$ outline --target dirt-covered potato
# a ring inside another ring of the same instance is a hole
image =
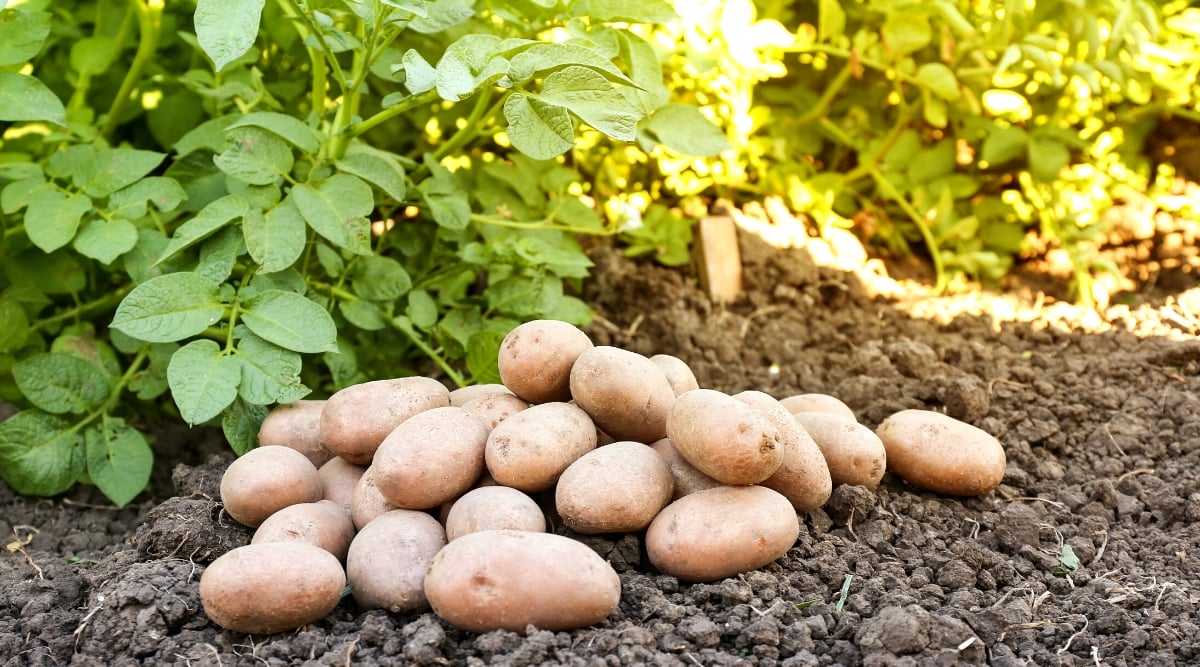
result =
[[[828,412],[799,412],[794,415],[795,420],[807,431],[820,449],[828,465],[833,484],[861,485],[873,489],[880,483],[886,468],[886,450],[880,438],[869,428],[852,419]]]
[[[199,583],[199,591],[204,611],[213,622],[231,631],[253,634],[271,634],[291,630],[323,618],[338,604],[346,584],[346,576],[341,563],[335,556],[320,547],[297,542],[282,542],[245,545],[234,549],[216,559],[204,570]]]
[[[771,476],[781,465],[784,454],[778,429],[757,409],[724,393],[707,389],[696,389],[675,398],[666,424],[667,435],[675,449],[691,464],[706,475],[726,484],[756,484]]]
[[[502,341],[498,357],[498,367],[503,384],[515,394],[530,403],[563,402],[571,399],[570,377],[572,366],[581,353],[592,348],[593,344],[586,334],[573,325],[557,320],[534,320],[515,327]]]
[[[796,421],[781,403],[766,393],[758,391],[744,391],[732,397],[756,408],[779,433],[783,459],[778,469],[760,484],[778,492],[787,497],[797,512],[807,512],[823,506],[831,496],[833,484],[828,466],[820,449],[810,436]]]
[[[1006,457],[1001,443],[994,437],[981,429],[938,412],[923,410],[904,410],[886,418],[875,431],[885,446],[887,466],[907,482],[921,488],[940,493],[963,496],[982,495],[996,488],[1003,479],[1006,465]]]
[[[567,630],[587,626],[601,621],[615,609],[620,600],[621,586],[620,578],[610,565],[583,543],[555,534],[505,530],[490,530],[468,534],[452,541],[437,554],[425,579],[425,592],[434,611],[444,620],[457,627],[476,632],[504,629],[523,634],[529,625],[549,631]]]
[[[576,402],[602,430],[618,440],[629,440],[648,444],[665,436],[667,416],[676,397],[668,379],[661,369],[643,355],[610,346],[597,346],[580,354],[570,374],[571,394]]]
[[[352,500],[351,515],[355,527],[360,530],[368,523],[379,515],[398,508],[384,497],[378,487],[374,477],[374,470],[369,466],[364,472],[355,488]]]
[[[790,413],[809,412],[822,412],[836,414],[854,420],[858,420],[852,409],[841,400],[831,395],[819,393],[806,393],[785,397],[779,401]]]
[[[384,609],[394,613],[418,611],[428,607],[424,589],[424,579],[434,557],[447,542],[442,526],[428,513],[410,510],[397,509],[383,513],[362,528],[351,543],[346,562],[346,570],[355,600],[365,609]]]
[[[414,415],[435,408],[449,406],[449,390],[438,381],[424,377],[406,377],[402,378],[365,382],[345,388],[333,394],[327,401],[322,412],[320,428],[321,440],[333,453],[355,464],[370,465],[375,452],[386,436],[400,424]]]
[[[650,561],[659,570],[685,581],[714,581],[759,568],[784,555],[799,536],[799,520],[789,501],[779,493],[764,487],[752,486],[722,486],[693,493],[671,503],[652,522],[646,533],[645,544]]]
[[[315,467],[319,468],[335,455],[321,441],[320,430],[320,422],[325,400],[298,400],[292,403],[275,406],[268,414],[261,425],[258,434],[259,445],[279,445],[296,449],[307,456]]]
[[[514,414],[528,408],[530,403],[508,392],[494,392],[474,398],[462,406],[464,410],[478,418],[482,421],[489,432],[498,424]]]
[[[395,428],[384,440],[376,452],[371,468],[379,491],[389,502],[401,508],[420,510],[433,508],[460,495],[470,488],[484,469],[484,448],[489,432],[481,420],[461,408],[447,406],[426,411],[413,416]]]
[[[677,396],[700,387],[692,369],[681,359],[672,355],[664,354],[657,354],[649,357],[650,361],[662,370],[672,388],[673,392]]]
[[[668,438],[663,438],[649,445],[661,456],[666,463],[673,479],[673,500],[697,491],[722,485],[722,483],[706,475],[697,469],[678,453]]]
[[[555,496],[556,508],[564,523],[575,532],[586,534],[639,531],[645,528],[659,511],[670,502],[673,491],[673,481],[670,470],[662,457],[647,445],[630,441],[621,441],[598,448],[585,454],[569,466],[557,481]]]
[[[227,512],[238,522],[251,527],[256,527],[272,514],[285,507],[296,504],[316,502],[323,497],[321,482],[317,469],[305,455],[292,448],[276,445],[254,448],[231,463],[222,477],[220,488],[221,499]]]
[[[513,488],[493,485],[477,487],[461,496],[450,506],[445,518],[446,538],[452,541],[464,535],[485,530],[509,529],[536,532],[546,532],[546,521],[542,510],[531,497]]]
[[[596,427],[586,413],[580,408],[568,403],[551,402],[535,405],[510,417],[496,426],[488,436],[485,449],[485,460],[487,468],[497,483],[528,492],[542,491],[551,488],[565,469],[578,458],[596,447]]]
[[[463,407],[469,402],[477,398],[491,394],[498,393],[502,393],[513,394],[510,390],[502,384],[496,383],[486,384],[471,385],[455,389],[449,392],[449,397],[450,405],[454,407]]]
[[[368,467],[350,463],[339,457],[335,457],[321,466],[318,470],[322,486],[324,499],[335,502],[345,510],[348,516],[352,516],[353,508],[354,489]]]
[[[342,507],[330,500],[323,500],[313,503],[301,503],[281,509],[263,521],[254,534],[251,543],[255,544],[273,542],[300,542],[314,545],[326,550],[344,562],[347,550],[355,534],[355,529],[350,516]]]

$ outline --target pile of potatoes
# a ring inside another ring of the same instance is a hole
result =
[[[228,552],[208,566],[199,582],[202,603],[211,620],[231,630],[261,635],[290,630],[328,615],[348,590],[360,607],[406,612],[430,608],[450,624],[473,631],[577,628],[603,620],[618,606],[621,581],[611,566],[582,542],[547,531],[547,517],[580,535],[645,531],[644,544],[653,566],[684,581],[712,581],[761,567],[784,555],[799,537],[799,515],[824,505],[836,483],[877,487],[887,466],[912,484],[945,494],[983,494],[999,485],[1006,461],[998,441],[981,430],[932,411],[899,412],[874,431],[858,423],[847,405],[828,395],[806,394],[778,400],[757,390],[730,395],[701,387],[684,361],[664,354],[651,357],[593,343],[582,331],[564,322],[541,320],[520,325],[503,340],[498,360],[502,383],[450,390],[431,378],[413,377],[368,382],[345,388],[323,401],[300,401],[274,409],[260,427],[260,446],[230,464],[221,482],[221,498],[230,517],[256,530],[251,544]]]

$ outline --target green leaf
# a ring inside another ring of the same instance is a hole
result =
[[[173,354],[180,348],[176,343],[161,343],[149,345],[149,362],[147,367],[134,375],[129,384],[129,389],[136,392],[137,396],[140,400],[147,401],[155,399],[167,391],[168,387],[167,378],[167,369]]]
[[[536,97],[544,102],[566,108],[596,129],[613,138],[632,142],[636,137],[636,127],[642,115],[603,75],[589,68],[572,65],[547,75],[543,81],[542,90]]]
[[[0,121],[44,121],[66,126],[66,112],[61,100],[41,81],[31,76],[14,72],[0,71]]]
[[[245,214],[249,209],[249,204],[245,199],[237,195],[228,195],[210,203],[194,217],[178,227],[166,248],[162,252],[158,259],[159,264],[166,261],[180,252],[198,243]]]
[[[405,87],[413,96],[425,92],[434,88],[437,82],[437,70],[414,49],[409,49],[402,57],[401,64],[405,73]]]
[[[82,437],[64,419],[36,410],[25,410],[0,423],[0,475],[19,495],[52,496],[68,490],[86,469],[81,447]]]
[[[68,244],[75,236],[83,215],[92,210],[92,200],[85,195],[79,194],[67,196],[54,185],[47,182],[31,191],[30,199],[24,218],[26,233],[32,243],[45,252],[49,253]]]
[[[257,127],[243,127],[229,130],[228,136],[232,140],[232,144],[220,154],[214,157],[213,161],[221,171],[228,175],[253,185],[271,185],[287,176],[294,166],[294,156],[288,144],[271,132]]]
[[[930,44],[932,40],[932,30],[928,19],[923,15],[915,13],[898,12],[890,15],[881,28],[883,42],[887,49],[894,55],[899,58],[919,50]]]
[[[82,186],[91,176],[93,172],[92,161],[98,152],[96,148],[89,144],[75,144],[54,152],[46,162],[45,172],[54,178],[70,180],[77,186]]]
[[[466,363],[473,382],[477,384],[492,384],[500,382],[500,375],[498,369],[498,358],[500,346],[506,335],[497,331],[485,330],[474,333],[468,338],[467,345]]]
[[[103,198],[137,181],[158,167],[165,158],[165,154],[152,151],[119,148],[98,151],[90,162],[86,177],[80,185],[89,196]]]
[[[990,167],[1000,166],[1024,155],[1029,139],[1027,132],[1023,128],[1012,126],[1014,127],[996,127],[989,133],[982,146],[979,159]]]
[[[111,384],[108,377],[99,367],[74,355],[62,353],[41,353],[18,362],[13,366],[12,371],[15,381],[27,399],[40,409],[53,414],[73,413],[81,414],[99,407],[108,397],[111,391]]]
[[[961,91],[955,74],[949,67],[941,63],[929,62],[921,65],[918,69],[916,75],[917,80],[930,88],[934,94],[947,101],[957,101],[961,96]]]
[[[256,294],[242,303],[242,319],[249,329],[261,338],[287,349],[303,353],[317,353],[336,349],[337,333],[335,324],[325,309],[302,295],[281,290],[265,290]]]
[[[611,81],[627,85],[633,85],[633,81],[626,76],[612,61],[597,51],[581,44],[569,42],[537,42],[518,47],[519,51],[512,56],[510,66],[510,75],[520,81],[528,80],[538,73],[559,69],[567,65],[585,66],[603,74]]]
[[[245,252],[242,232],[236,227],[230,226],[222,229],[214,234],[201,245],[199,257],[195,272],[218,283],[225,283],[232,274],[233,269],[239,256]]]
[[[408,292],[408,301],[405,313],[416,327],[423,330],[430,330],[437,323],[438,313],[438,307],[436,302],[430,294],[425,289],[415,289]]]
[[[93,75],[105,72],[112,64],[119,52],[119,45],[115,38],[102,35],[84,37],[71,45],[69,60],[72,69],[81,74]]]
[[[838,0],[818,0],[818,41],[825,43],[829,43],[840,37],[845,36],[846,14]]]
[[[505,75],[510,64],[507,59],[496,56],[496,51],[502,40],[499,36],[488,34],[467,34],[452,42],[446,49],[436,67],[436,87],[439,95],[442,99],[453,102],[469,97],[485,82],[493,81]]]
[[[369,301],[361,300],[343,301],[338,303],[338,308],[343,317],[352,325],[365,331],[377,331],[386,327],[387,323],[379,306]]]
[[[667,23],[679,17],[671,3],[664,0],[640,0],[634,3],[627,0],[572,0],[569,10],[572,16],[584,17],[596,22]]]
[[[373,301],[391,301],[403,296],[412,288],[412,282],[410,276],[401,264],[392,258],[380,256],[370,256],[359,259],[354,265],[351,274],[352,290],[361,298]]]
[[[297,118],[283,113],[263,111],[250,113],[242,117],[229,126],[229,130],[245,127],[256,127],[264,129],[280,137],[310,155],[315,155],[320,149],[322,137],[320,133]]]
[[[258,446],[258,432],[269,411],[268,407],[244,403],[241,399],[237,399],[226,408],[222,415],[222,430],[231,448],[238,457]]]
[[[0,67],[21,64],[33,59],[40,51],[43,44],[50,32],[52,15],[48,12],[26,10],[18,8],[9,8],[0,11]]]
[[[641,37],[623,30],[616,33],[620,44],[620,57],[628,65],[633,83],[638,87],[631,92],[641,101],[643,112],[648,113],[667,103],[671,95],[663,80],[663,72],[657,53],[652,45]]]
[[[94,218],[85,222],[74,239],[73,246],[82,255],[95,259],[104,264],[110,264],[116,259],[136,246],[138,239],[138,230],[133,223],[125,219],[115,218],[109,221],[99,218]]]
[[[452,230],[461,230],[466,228],[470,221],[471,208],[467,192],[459,184],[453,173],[438,163],[432,155],[426,154],[424,161],[426,166],[430,171],[430,177],[421,182],[418,188],[422,199],[429,208],[432,216],[439,226]]]
[[[202,424],[216,416],[237,398],[242,367],[237,358],[223,354],[217,343],[206,339],[193,341],[177,350],[172,357],[167,370],[167,380],[175,402],[184,420],[190,425]]]
[[[438,33],[459,25],[475,15],[474,5],[476,0],[438,0],[427,5],[427,15],[413,20],[408,27],[418,33],[427,34]]]
[[[0,213],[8,215],[19,211],[28,205],[33,194],[45,182],[39,174],[38,176],[15,181],[7,184],[0,192]]]
[[[339,171],[356,176],[373,185],[399,203],[404,200],[406,193],[405,171],[399,161],[381,151],[377,152],[353,152],[335,163]]]
[[[149,342],[174,342],[200,333],[222,319],[225,307],[218,298],[219,287],[216,282],[192,272],[177,272],[154,277],[138,285],[121,301],[110,325],[135,338]]]
[[[703,157],[714,156],[731,146],[723,131],[706,118],[695,106],[672,103],[662,107],[642,122],[641,128],[670,149],[684,155]]]
[[[268,274],[288,268],[298,260],[304,249],[306,241],[305,230],[305,220],[290,197],[268,211],[265,216],[256,209],[249,210],[243,217],[242,231],[250,257],[260,264],[262,272]]]
[[[1070,162],[1070,151],[1064,144],[1053,138],[1034,135],[1028,143],[1028,162],[1030,170],[1034,177],[1043,182],[1050,183],[1057,180],[1060,172]]]
[[[242,117],[235,115],[226,115],[206,121],[185,134],[172,147],[180,158],[193,152],[206,149],[215,153],[223,152],[232,143],[227,135],[227,128]]]
[[[549,159],[562,154],[574,146],[574,125],[569,113],[562,107],[554,106],[519,93],[514,93],[504,102],[503,113],[508,123],[507,134],[514,148],[535,159]]]
[[[132,220],[137,220],[147,215],[149,204],[153,204],[160,212],[172,212],[187,199],[186,193],[180,184],[172,178],[151,176],[142,179],[113,193],[109,198],[107,208],[112,215]]]
[[[212,61],[218,73],[226,65],[242,56],[253,46],[258,34],[261,15],[266,0],[198,0],[193,20],[199,45]]]
[[[338,173],[325,180],[316,189],[306,184],[299,184],[293,188],[290,195],[303,217],[315,231],[335,246],[360,254],[370,253],[369,221],[366,217],[374,211],[374,198],[370,187],[359,178],[350,174]]]
[[[27,314],[19,302],[9,296],[7,289],[0,297],[0,353],[11,352],[20,348],[25,342],[29,333],[29,323]]]
[[[153,453],[146,439],[140,432],[126,424],[121,418],[104,419],[103,424],[88,429],[84,432],[87,472],[89,477],[103,493],[119,507],[125,506],[147,487],[153,466]]]
[[[1061,548],[1059,559],[1059,564],[1054,571],[1055,576],[1065,576],[1077,572],[1082,566],[1081,562],[1070,545],[1064,543]]]
[[[302,364],[301,355],[268,342],[252,334],[246,334],[239,341],[235,352],[242,366],[240,383],[238,393],[243,402],[255,405],[266,405],[276,403],[289,403],[304,397],[312,391],[301,382],[300,375]]]

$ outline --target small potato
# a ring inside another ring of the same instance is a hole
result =
[[[377,451],[372,466],[375,482],[381,494],[391,503],[401,508],[419,510],[430,509],[455,498],[469,489],[484,469],[484,447],[489,433],[482,422],[462,408],[447,406],[426,411],[409,418],[387,436]]]
[[[621,581],[614,569],[588,546],[569,538],[554,534],[504,530],[490,530],[468,534],[451,542],[437,554],[425,579],[425,591],[432,608],[440,617],[456,627],[479,633],[502,629],[524,634],[528,625],[551,631],[575,629],[599,622],[615,610],[620,600]]]
[[[667,435],[673,445],[685,459],[703,473],[723,483],[732,485],[757,484],[774,474],[782,463],[784,454],[778,430],[754,407],[716,390],[697,389],[677,397],[669,412]]]
[[[536,492],[551,488],[565,469],[578,458],[596,447],[596,427],[584,411],[572,404],[552,402],[535,405],[514,415],[497,425],[488,436],[485,451],[485,460],[488,471],[499,484],[528,492]]]
[[[780,403],[791,413],[808,412],[825,412],[840,415],[853,420],[858,420],[852,409],[839,399],[831,395],[818,393],[807,393],[787,397],[780,399]]]
[[[744,391],[732,397],[757,409],[780,434],[780,447],[783,452],[783,459],[779,468],[760,484],[782,494],[790,501],[797,512],[807,512],[823,506],[831,496],[833,484],[828,465],[820,449],[814,441],[779,402],[769,395],[758,391]]]
[[[666,422],[675,394],[664,372],[647,358],[639,354],[610,346],[598,346],[586,351],[578,357],[571,371],[570,380],[571,393],[577,403],[603,431],[617,439],[649,443],[666,436]]]
[[[593,344],[586,334],[573,325],[558,320],[534,320],[515,327],[502,341],[498,357],[498,367],[503,384],[515,394],[530,403],[562,402],[571,399],[570,377],[572,366],[581,353],[592,348]]]
[[[673,501],[700,490],[721,486],[722,483],[702,473],[687,461],[674,447],[668,438],[663,438],[649,445],[664,459],[673,478]]]
[[[789,501],[779,493],[761,486],[722,486],[693,493],[671,503],[652,522],[646,533],[645,544],[649,558],[656,568],[681,580],[696,582],[713,581],[757,569],[783,556],[795,542],[799,534],[799,520]]]
[[[700,387],[692,369],[682,359],[668,354],[657,354],[650,357],[650,361],[662,370],[672,388],[673,392],[677,396]]]
[[[503,393],[512,394],[511,390],[506,387],[503,384],[495,383],[493,384],[485,384],[471,385],[455,389],[449,392],[449,397],[450,405],[454,407],[463,407],[470,401],[483,396],[496,393]]]
[[[250,544],[286,542],[298,542],[312,544],[328,551],[341,561],[345,561],[347,550],[356,532],[350,516],[342,507],[330,500],[322,500],[314,503],[301,503],[281,509],[266,519],[254,533]]]
[[[335,393],[328,399],[322,412],[320,430],[322,442],[335,454],[357,465],[369,465],[376,450],[387,435],[403,422],[416,414],[433,408],[449,406],[449,391],[439,382],[430,378],[417,376],[366,382],[347,387]]]
[[[321,466],[318,470],[322,486],[324,499],[335,502],[345,510],[348,516],[352,516],[354,491],[367,467],[350,463],[339,457],[335,457]]]
[[[271,634],[292,630],[323,618],[337,606],[346,584],[346,576],[340,561],[327,551],[316,546],[295,542],[253,544],[238,547],[217,558],[204,570],[199,583],[199,591],[204,611],[214,623],[231,631],[252,634]]]
[[[374,477],[374,470],[370,466],[364,472],[355,488],[352,503],[351,516],[356,529],[361,530],[365,525],[378,516],[384,513],[398,508],[386,499],[379,490]]]
[[[545,516],[536,502],[527,495],[513,488],[501,486],[481,486],[466,493],[452,504],[445,518],[447,540],[452,541],[464,535],[485,530],[507,529],[534,532],[546,532]]]
[[[478,418],[483,422],[489,433],[498,424],[514,414],[528,408],[529,403],[508,392],[495,392],[472,399],[462,406],[464,410]]]
[[[227,512],[237,521],[249,527],[256,527],[276,511],[294,504],[315,502],[322,499],[322,488],[319,474],[309,459],[295,449],[277,445],[268,445],[253,449],[231,463],[222,477],[220,488],[221,499]]]
[[[886,450],[881,440],[871,429],[851,419],[827,412],[800,412],[794,414],[794,418],[808,433],[820,449],[828,465],[833,484],[859,485],[874,489],[879,485],[886,468]]]
[[[586,534],[638,531],[644,529],[672,498],[673,482],[671,473],[663,458],[647,445],[623,440],[588,452],[571,464],[558,479],[555,498],[557,511],[567,526],[575,532]]]
[[[364,609],[383,609],[396,613],[424,610],[428,605],[424,591],[424,580],[435,555],[447,542],[441,525],[430,514],[411,510],[397,509],[381,514],[361,529],[350,545],[346,563],[347,574],[354,598]]]
[[[296,449],[307,456],[315,467],[319,468],[335,455],[321,442],[320,431],[320,420],[325,400],[298,400],[289,404],[279,405],[272,409],[261,424],[258,435],[259,445],[281,445]]]
[[[943,494],[963,496],[982,495],[995,489],[1003,479],[1006,465],[1006,457],[1001,443],[993,436],[974,426],[937,412],[922,410],[904,410],[886,418],[875,431],[885,446],[887,466],[907,482],[917,487]]]

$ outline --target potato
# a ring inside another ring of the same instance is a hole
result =
[[[675,448],[686,460],[703,473],[725,484],[756,484],[771,476],[781,465],[784,453],[779,432],[759,411],[743,402],[715,390],[697,389],[676,397],[666,424],[668,437]]]
[[[348,516],[352,516],[354,490],[367,468],[363,466],[350,463],[339,457],[335,457],[322,466],[318,470],[322,486],[324,499],[335,502],[345,510]]]
[[[493,485],[474,488],[459,498],[451,505],[445,518],[446,538],[452,541],[464,535],[485,530],[509,529],[536,532],[546,532],[545,516],[536,502],[527,495],[513,488]]]
[[[965,496],[985,494],[996,488],[1003,479],[1006,463],[1004,449],[997,439],[981,429],[938,412],[923,410],[904,410],[886,418],[875,431],[885,446],[887,466],[909,484],[942,494]]]
[[[314,466],[319,468],[335,455],[321,442],[320,429],[320,422],[325,400],[298,400],[289,404],[279,405],[272,409],[261,424],[258,434],[259,445],[279,445],[289,447],[301,452],[312,462]]]
[[[874,489],[878,486],[886,469],[886,450],[881,440],[871,429],[852,419],[828,412],[800,412],[794,414],[794,418],[808,433],[820,449],[828,465],[833,484],[859,485]]]
[[[253,634],[270,634],[292,630],[323,618],[337,606],[346,584],[346,577],[340,561],[329,552],[316,546],[295,542],[253,544],[238,547],[217,558],[204,570],[199,583],[200,598],[205,612],[214,623],[231,631]]]
[[[599,428],[618,440],[630,440],[643,443],[649,443],[666,436],[666,419],[676,395],[661,369],[643,355],[613,347],[599,346],[583,352],[577,359],[570,375],[571,393],[578,405],[589,414]]]
[[[350,546],[346,563],[347,574],[354,598],[365,609],[384,609],[394,613],[424,610],[428,605],[424,591],[424,580],[435,555],[447,542],[441,525],[427,513],[412,510],[396,509],[380,515],[362,528]]]
[[[477,398],[491,394],[500,393],[512,394],[511,390],[499,383],[494,383],[490,384],[485,384],[471,385],[455,389],[449,392],[449,396],[450,405],[454,407],[464,407],[466,403]]]
[[[387,436],[377,451],[371,466],[376,486],[387,501],[400,508],[420,510],[433,508],[460,495],[470,488],[484,469],[484,447],[489,433],[482,421],[461,408],[447,406],[426,411],[409,418]]]
[[[702,473],[687,461],[674,447],[668,438],[663,438],[650,445],[666,463],[673,479],[673,500],[697,491],[722,485],[722,483]]]
[[[789,501],[783,495],[761,486],[722,486],[693,493],[671,503],[654,519],[646,533],[645,544],[650,561],[656,568],[681,580],[694,582],[713,581],[759,568],[783,556],[795,542],[799,534],[799,520]]]
[[[317,546],[328,551],[341,561],[345,561],[347,550],[356,532],[349,513],[331,500],[321,500],[314,503],[301,503],[283,508],[264,520],[254,534],[250,544],[286,542],[300,542]]]
[[[588,452],[571,464],[558,479],[555,497],[556,509],[566,525],[575,532],[586,534],[639,531],[645,528],[659,511],[670,502],[673,491],[673,479],[666,463],[658,453],[645,444],[629,441],[620,441]]]
[[[480,396],[469,401],[462,406],[464,410],[478,418],[483,422],[489,433],[498,424],[514,414],[528,408],[529,403],[508,392],[496,392]]]
[[[666,376],[674,394],[677,396],[692,390],[700,388],[694,373],[687,363],[677,357],[666,354],[658,354],[648,357]]]
[[[807,512],[823,506],[832,494],[832,481],[829,469],[821,450],[809,435],[777,400],[767,394],[757,391],[744,391],[732,397],[757,409],[780,434],[783,459],[778,469],[760,484],[778,492],[789,500],[797,512]]]
[[[787,397],[780,399],[780,403],[790,412],[794,414],[800,412],[825,412],[840,415],[850,419],[858,420],[852,409],[839,399],[831,395],[818,393],[807,393]]]
[[[573,364],[581,353],[592,348],[593,344],[586,334],[571,324],[555,320],[534,320],[515,327],[502,341],[498,357],[498,367],[503,384],[516,395],[530,403],[563,402],[572,398],[569,380]]]
[[[255,528],[274,512],[294,504],[315,502],[323,498],[321,480],[316,468],[306,456],[293,448],[276,445],[268,445],[253,449],[231,463],[222,477],[220,488],[221,499],[227,512],[238,522]]]
[[[405,377],[403,378],[365,382],[345,388],[335,393],[328,399],[322,412],[320,430],[322,442],[334,453],[352,463],[369,466],[375,452],[386,436],[400,424],[414,415],[433,408],[449,406],[449,392],[440,382],[426,377]]]
[[[573,462],[596,446],[596,427],[583,410],[571,404],[553,402],[535,405],[514,415],[497,425],[488,436],[485,449],[485,460],[488,471],[499,484],[531,493],[551,488],[565,469]]]
[[[434,611],[450,624],[469,631],[484,632],[502,629],[524,634],[529,625],[551,631],[579,628],[599,622],[615,610],[620,600],[621,581],[614,569],[586,545],[561,535],[507,530],[490,530],[468,534],[452,541],[437,554],[425,579],[425,592]]]
[[[374,470],[369,466],[364,472],[355,488],[352,500],[351,516],[356,529],[361,530],[365,525],[378,516],[384,513],[398,508],[386,499],[379,490],[374,477]]]

